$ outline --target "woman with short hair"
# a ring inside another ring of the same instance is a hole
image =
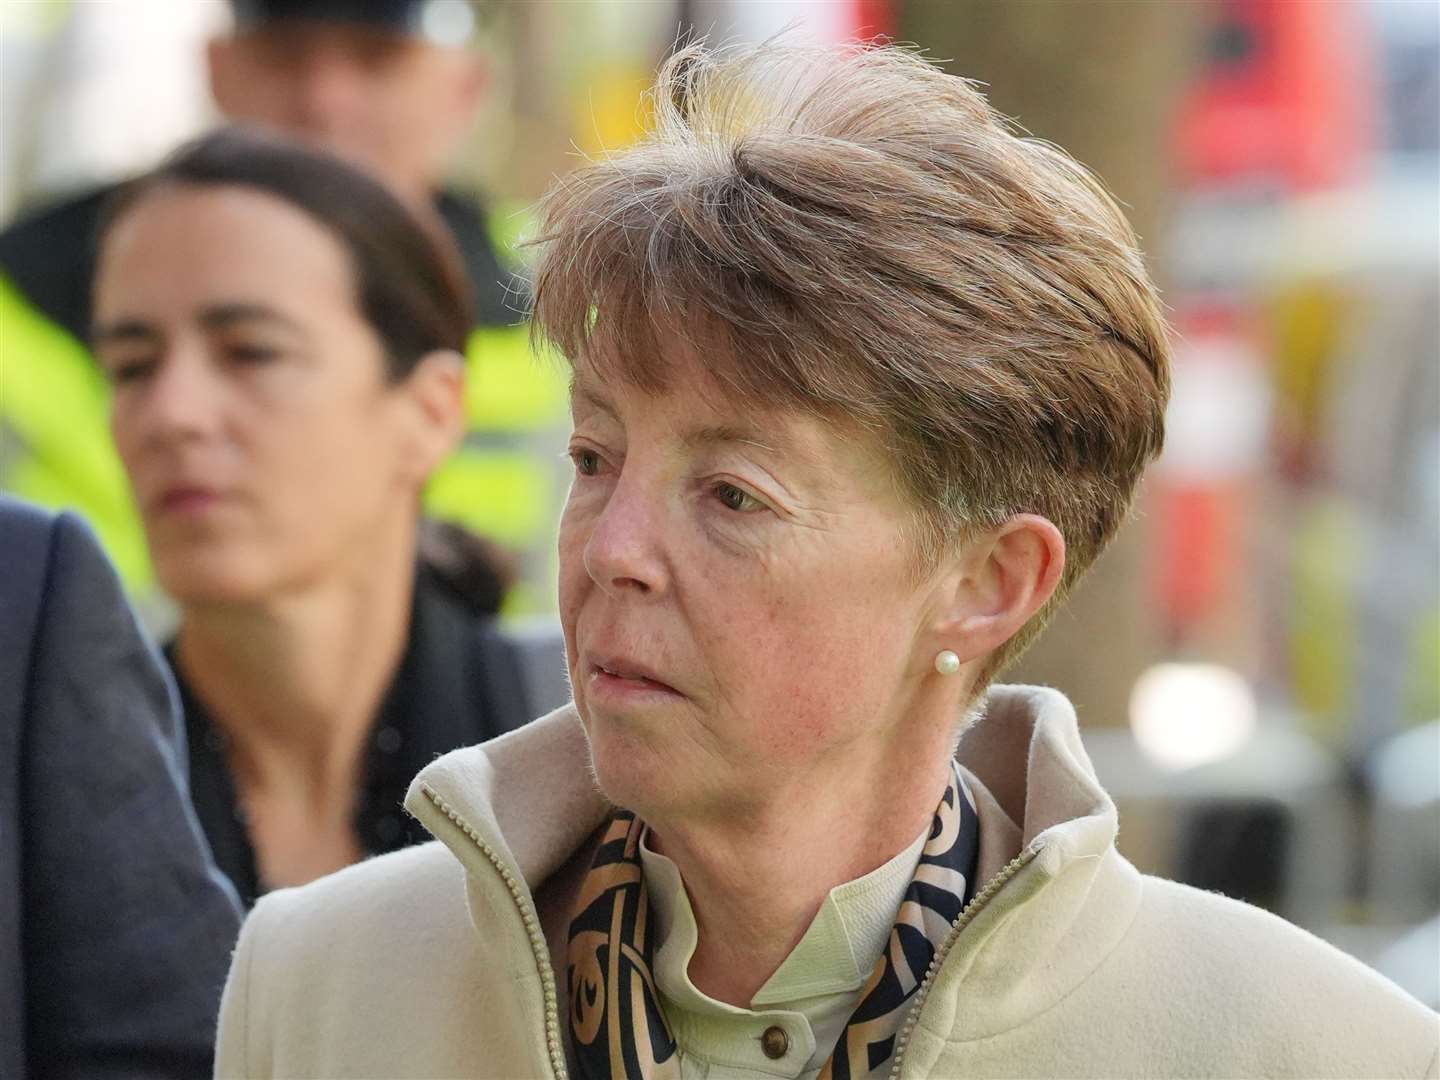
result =
[[[824,49],[770,45],[714,52],[695,46],[667,62],[655,91],[656,131],[639,145],[575,173],[547,199],[535,320],[572,362],[575,475],[560,534],[560,602],[575,703],[492,744],[447,756],[418,775],[406,803],[441,843],[359,867],[259,905],[243,932],[224,1002],[218,1070],[229,1075],[700,1077],[1422,1075],[1437,1049],[1436,1016],[1355,962],[1259,910],[1140,874],[1115,850],[1116,810],[1092,773],[1069,703],[1056,690],[989,686],[1111,538],[1162,438],[1170,356],[1159,301],[1122,215],[1091,176],[1056,149],[1011,133],[972,86],[897,48]]]

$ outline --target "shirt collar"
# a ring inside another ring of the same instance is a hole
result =
[[[655,924],[654,978],[682,1052],[780,1075],[800,1075],[815,1064],[816,1052],[822,1044],[826,1053],[840,1033],[889,938],[896,912],[914,875],[929,831],[928,825],[913,842],[879,868],[831,890],[800,941],[744,1009],[709,997],[692,984],[687,971],[698,940],[698,925],[677,865],[650,845],[648,830],[642,837],[640,853]],[[771,1025],[782,1026],[793,1043],[785,1062],[770,1062],[760,1054],[753,1035]]]

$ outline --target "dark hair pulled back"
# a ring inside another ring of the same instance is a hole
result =
[[[101,237],[134,206],[158,190],[174,186],[239,186],[254,189],[289,203],[326,228],[346,248],[355,278],[358,309],[383,343],[387,376],[392,382],[405,378],[425,354],[444,349],[463,353],[472,323],[468,283],[453,242],[438,221],[431,228],[409,209],[378,180],[333,155],[281,136],[231,125],[184,144],[155,169],[122,188],[106,208],[100,227]]]

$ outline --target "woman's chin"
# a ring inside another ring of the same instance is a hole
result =
[[[670,748],[666,734],[632,718],[582,708],[581,713],[589,744],[592,768],[600,790],[613,803],[649,817],[651,808],[669,805],[691,785],[686,783],[684,762]]]
[[[163,590],[182,608],[190,605],[251,603],[263,598],[267,592],[267,577],[252,566],[238,565],[235,559],[196,553],[177,558],[156,559],[156,577]]]

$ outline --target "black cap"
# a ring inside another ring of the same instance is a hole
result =
[[[404,35],[422,37],[439,44],[454,45],[463,44],[474,30],[474,13],[468,0],[231,0],[237,28],[250,28],[278,21],[326,21],[360,25]]]

